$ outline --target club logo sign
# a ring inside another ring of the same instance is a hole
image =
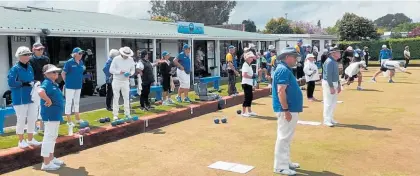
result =
[[[178,22],[177,27],[178,25],[178,33],[189,34],[204,34],[204,24],[200,23],[182,22]]]

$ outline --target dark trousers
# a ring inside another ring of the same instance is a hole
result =
[[[231,95],[237,93],[238,93],[238,92],[235,85],[236,83],[236,76],[233,72],[233,75],[232,73],[228,73],[228,94]]]
[[[297,79],[304,77],[303,64],[302,67],[297,67]]]
[[[313,94],[315,89],[315,81],[308,81],[307,84],[307,98],[313,98]]]
[[[242,84],[242,88],[244,92],[244,98],[243,107],[251,107],[252,102],[253,98],[253,91],[252,89],[254,88],[250,85],[246,84]]]
[[[365,60],[366,64],[366,69],[368,66],[368,62],[370,61],[366,58]]]
[[[113,83],[107,83],[106,86],[106,104],[107,108],[112,108],[113,95],[112,84]]]
[[[405,59],[406,61],[404,68],[407,68],[408,65],[410,60],[409,59]]]
[[[342,78],[344,79],[345,75],[345,70],[349,65],[349,63],[343,63],[343,69],[341,77]]]
[[[147,107],[151,106],[150,105],[150,103],[148,99],[150,93],[151,83],[147,84],[142,84],[142,87],[140,99],[140,104],[142,108]]]

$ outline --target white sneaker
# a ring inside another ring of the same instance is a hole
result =
[[[280,169],[282,170],[278,169],[276,169],[275,168],[274,173],[285,175],[296,175],[296,171],[289,169]]]
[[[324,125],[329,127],[333,127],[335,125],[333,123],[329,122],[324,122]]]
[[[168,99],[167,102],[170,104],[174,104],[174,101],[172,99]]]
[[[51,162],[58,166],[60,166],[64,164],[64,161],[60,160],[59,159],[54,157],[54,158]]]
[[[26,142],[30,145],[34,146],[38,146],[42,144],[42,143],[38,141],[34,138],[33,137],[32,141],[30,141]]]
[[[300,168],[300,167],[299,163],[289,163],[289,168],[291,169],[295,169]]]
[[[27,144],[26,140],[21,140],[23,141],[18,142],[18,147],[22,149],[29,147],[28,142]]]
[[[253,112],[252,112],[247,113],[251,116],[257,116],[257,113]]]
[[[244,117],[250,117],[250,114],[248,113],[242,113],[241,116]]]
[[[118,120],[119,119],[116,115],[115,117],[114,115],[113,120]]]
[[[76,125],[72,122],[67,122],[67,125],[70,127],[68,128],[73,127]]]
[[[272,87],[271,84],[267,84],[269,85],[266,87],[271,88]]]
[[[58,170],[60,167],[61,166],[58,166],[51,161],[50,163],[46,165],[43,163],[42,164],[41,170],[48,171]]]
[[[167,106],[171,105],[170,104],[169,101],[163,101],[162,105]]]

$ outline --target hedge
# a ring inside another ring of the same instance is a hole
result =
[[[354,49],[358,47],[361,49],[365,46],[369,47],[369,52],[370,50],[372,60],[376,60],[379,56],[379,53],[382,47],[385,43],[388,47],[388,48],[392,49],[393,54],[393,58],[397,60],[403,60],[404,58],[404,54],[403,56],[405,46],[409,46],[410,48],[410,53],[412,58],[415,59],[419,59],[420,57],[420,37],[416,38],[412,38],[392,39],[385,40],[371,41],[340,41],[339,43],[339,47],[340,49],[345,50],[348,46],[352,46]]]

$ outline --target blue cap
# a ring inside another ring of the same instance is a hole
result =
[[[183,50],[189,49],[190,47],[188,44],[184,44],[183,46]]]
[[[303,43],[303,40],[302,39],[298,39],[298,41],[296,42]]]
[[[232,49],[237,48],[235,46],[231,45],[227,48],[230,49]]]
[[[170,55],[170,53],[166,51],[163,51],[162,53],[162,57],[164,57],[168,55]]]
[[[84,52],[84,50],[80,49],[82,48],[77,47],[72,50],[72,54],[77,53]]]

